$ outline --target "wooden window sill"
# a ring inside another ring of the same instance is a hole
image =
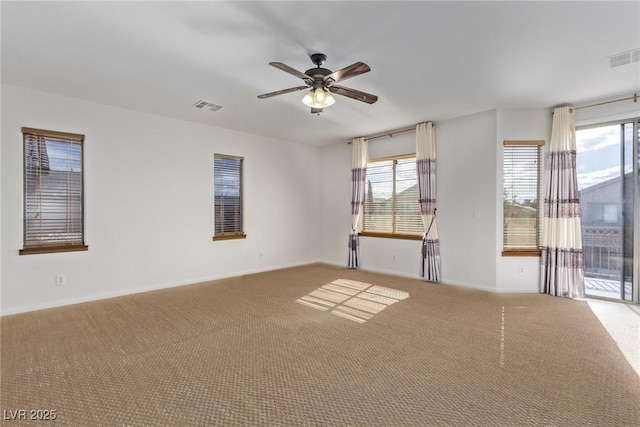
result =
[[[400,233],[396,233],[374,232],[368,231],[359,233],[359,236],[367,237],[388,238],[396,239],[413,240],[422,240],[422,234]]]
[[[541,257],[541,249],[506,249],[502,251],[502,256],[509,257]]]
[[[67,252],[84,251],[88,251],[88,245],[64,245],[62,246],[53,246],[31,247],[22,249],[19,251],[19,255],[28,255],[36,254],[55,253]]]
[[[247,239],[246,238],[246,234],[242,233],[237,233],[239,234],[222,234],[213,236],[213,241],[223,240]]]

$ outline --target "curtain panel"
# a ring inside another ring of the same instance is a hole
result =
[[[416,157],[420,212],[424,228],[421,251],[421,265],[420,276],[426,278],[424,280],[438,282],[440,279],[440,256],[439,241],[435,216],[436,210],[436,161],[435,138],[435,129],[432,122],[421,123],[416,126]]]
[[[349,236],[348,249],[349,247],[347,267],[354,269],[360,267],[359,239],[358,237],[359,223],[362,214],[365,191],[366,167],[368,160],[368,143],[363,137],[352,139],[352,157],[351,180],[351,232]]]
[[[584,282],[584,268],[582,247],[579,194],[577,183],[576,158],[575,120],[573,111],[568,106],[554,109],[551,140],[545,176],[545,191],[542,226],[541,273],[540,292],[552,295],[573,298],[585,298]]]

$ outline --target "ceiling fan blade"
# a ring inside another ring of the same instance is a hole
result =
[[[279,69],[295,76],[311,83],[313,82],[313,79],[307,75],[285,64],[278,62],[270,62],[269,65]]]
[[[328,87],[329,91],[336,94],[352,98],[365,103],[371,104],[375,103],[379,98],[375,95],[367,93],[357,90],[341,86],[336,85],[332,85]]]
[[[258,95],[258,99],[263,99],[283,94],[302,90],[307,89],[308,89],[308,86],[297,86],[299,87],[294,87],[277,91],[260,95]]]
[[[370,67],[366,64],[361,62],[356,62],[356,63],[334,72],[324,77],[324,81],[330,84],[330,83],[342,81],[347,79],[370,71]]]

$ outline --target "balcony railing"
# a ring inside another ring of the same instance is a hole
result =
[[[584,262],[585,285],[587,294],[591,296],[597,296],[617,299],[622,297],[621,280],[625,270],[630,271],[628,264],[626,270],[624,266],[625,260],[622,253],[623,235],[621,227],[585,226],[582,231]],[[629,300],[632,294],[631,285],[631,277],[624,277],[624,299]]]
[[[582,228],[582,236],[585,271],[585,276],[588,277],[608,279],[619,279],[622,272],[622,235],[620,227],[601,227],[587,226]]]

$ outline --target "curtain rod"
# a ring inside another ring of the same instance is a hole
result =
[[[633,100],[633,102],[638,102],[638,94],[634,92],[633,96],[631,96],[624,98],[597,103],[583,106],[570,108],[571,111],[598,106],[624,101],[631,100]]]
[[[398,129],[393,131],[383,133],[379,134],[375,134],[371,136],[365,137],[365,140],[368,141],[385,137],[392,137],[395,135],[412,131],[415,131],[417,125],[412,125],[407,127]],[[346,143],[351,144],[352,142],[351,140]],[[435,127],[435,123],[433,123],[434,128]]]
[[[369,141],[385,137],[392,137],[395,135],[412,131],[415,131],[415,125],[413,125],[413,126],[397,130],[392,132],[388,132],[383,134],[374,135],[374,136],[365,137],[365,140]]]

